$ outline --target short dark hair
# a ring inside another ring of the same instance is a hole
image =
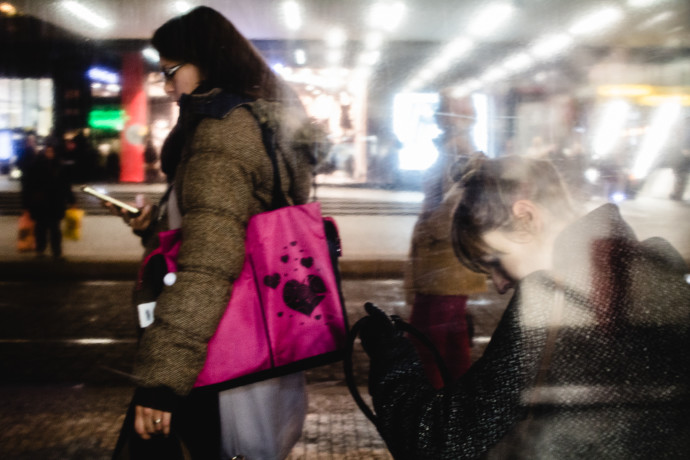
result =
[[[489,250],[483,240],[484,233],[494,230],[516,230],[519,224],[513,217],[512,207],[515,202],[522,199],[528,199],[542,206],[555,216],[564,218],[575,216],[576,212],[567,190],[557,170],[550,161],[510,155],[494,159],[478,156],[470,161],[459,184],[462,190],[461,198],[455,208],[452,221],[452,240],[457,259],[471,270],[479,272],[488,272],[479,260]]]
[[[194,64],[199,68],[207,86],[214,88],[220,88],[228,92],[256,99],[278,100],[281,96],[281,81],[247,38],[243,36],[231,22],[214,9],[202,6],[196,8],[185,14],[169,20],[156,30],[151,41],[154,48],[166,59]]]

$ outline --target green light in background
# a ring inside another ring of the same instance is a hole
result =
[[[99,129],[119,131],[123,130],[125,122],[125,110],[121,109],[96,109],[98,110],[93,110],[89,113],[88,122],[89,127],[95,129]]]

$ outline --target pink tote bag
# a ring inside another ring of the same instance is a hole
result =
[[[340,279],[337,261],[340,250],[336,227],[332,220],[321,216],[320,203],[314,202],[304,205],[288,206],[253,216],[248,223],[244,265],[240,275],[234,283],[231,298],[214,336],[209,342],[205,364],[194,386],[201,387],[216,385],[222,390],[322,365],[342,359],[346,341],[347,324],[340,288]],[[181,240],[179,230],[160,233],[161,246],[145,260],[144,265],[154,254],[163,254],[168,270],[173,272]]]

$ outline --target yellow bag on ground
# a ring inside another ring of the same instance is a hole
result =
[[[84,209],[72,208],[66,209],[63,232],[63,237],[67,239],[77,240],[81,239],[81,232],[82,224],[84,213]]]
[[[35,248],[35,243],[34,228],[35,224],[33,220],[32,220],[28,211],[24,211],[20,217],[18,223],[18,230],[17,251],[22,252],[33,251]]]

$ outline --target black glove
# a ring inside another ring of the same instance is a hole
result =
[[[361,328],[359,333],[362,345],[367,354],[372,358],[380,354],[380,352],[393,343],[401,335],[396,329],[392,318],[372,303],[368,302],[365,305],[365,309],[369,316],[365,317],[361,320]]]

